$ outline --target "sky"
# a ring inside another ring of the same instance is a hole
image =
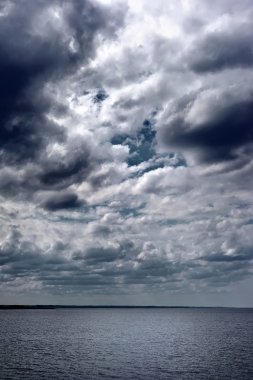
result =
[[[253,4],[251,0],[202,0],[122,0],[72,0],[0,0],[0,278],[0,303],[123,305],[253,306],[252,290],[253,230],[253,69]]]

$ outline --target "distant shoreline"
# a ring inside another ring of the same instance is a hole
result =
[[[31,310],[38,309],[253,309],[252,307],[246,307],[224,306],[168,306],[142,305],[144,306],[138,305],[0,305],[0,310],[12,310],[16,309],[20,310],[27,309],[33,309]]]

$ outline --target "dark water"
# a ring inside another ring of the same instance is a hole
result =
[[[253,379],[253,310],[239,309],[58,309],[54,310],[0,310],[0,379],[7,379],[141,379],[145,380],[168,379],[235,379],[239,380]]]

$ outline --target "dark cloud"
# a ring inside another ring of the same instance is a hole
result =
[[[216,96],[215,92],[211,97],[215,100],[215,107],[212,103],[212,99],[206,100],[204,109],[199,108],[197,117],[203,117],[204,121],[187,120],[187,114],[195,102],[197,108],[200,102],[201,94],[198,95],[186,104],[184,104],[181,110],[168,119],[170,121],[163,125],[160,131],[160,140],[167,145],[184,152],[184,150],[191,150],[198,154],[200,160],[207,163],[234,160],[240,157],[243,152],[238,149],[243,149],[246,154],[249,144],[253,142],[253,131],[252,127],[253,119],[253,97],[251,93],[247,97],[239,95],[231,89],[232,93],[228,91],[224,91]]]
[[[187,277],[191,279],[202,283],[202,286],[215,287],[225,287],[230,284],[241,280],[246,278],[250,276],[249,263],[247,262],[237,262],[225,261],[219,262],[209,262],[209,266],[196,266],[193,271],[190,271]]]
[[[71,265],[65,258],[59,255],[59,251],[63,249],[62,245],[54,245],[54,253],[44,254],[36,243],[26,240],[22,235],[17,227],[13,227],[4,245],[1,246],[0,251],[0,261],[2,276],[3,276],[2,281],[11,281],[16,278],[20,278],[34,276],[44,271],[53,272],[60,269],[63,270],[67,265],[70,270]]]
[[[60,190],[66,189],[71,185],[75,183],[80,183],[86,180],[88,176],[94,167],[95,164],[98,165],[90,156],[90,152],[84,141],[70,142],[69,140],[65,142],[64,147],[66,151],[63,155],[53,154],[48,157],[43,151],[38,162],[35,160],[29,164],[25,165],[19,165],[18,163],[14,166],[4,167],[0,172],[0,194],[4,196],[4,197],[30,200],[34,199],[34,196],[37,191]]]
[[[252,260],[253,258],[253,252],[252,250],[248,250],[242,249],[242,252],[241,252],[234,254],[229,254],[221,253],[211,254],[207,256],[204,256],[200,259],[210,262],[230,263],[235,262],[248,262]]]
[[[165,260],[161,257],[159,257],[159,261],[157,258],[143,260],[139,260],[137,268],[131,273],[129,277],[139,277],[139,279],[147,278],[147,282],[151,277],[163,277],[169,280],[177,281],[176,277],[178,277],[173,275],[179,275],[184,270],[184,266],[179,263],[176,263]]]
[[[84,255],[80,253],[75,255],[75,260],[85,260],[88,265],[97,265],[101,263],[112,262],[123,259],[127,257],[129,258],[134,254],[136,254],[136,249],[134,243],[128,240],[122,240],[124,241],[118,242],[116,246],[111,246],[107,247],[101,246],[90,247],[85,251]]]
[[[246,23],[224,31],[215,31],[206,35],[196,42],[190,52],[187,58],[190,68],[197,73],[214,72],[224,69],[239,67],[249,67],[253,65],[253,58],[252,37],[253,39],[252,25]]]
[[[75,193],[65,192],[63,193],[55,193],[52,195],[48,197],[42,203],[42,207],[47,210],[50,211],[54,211],[68,209],[73,209],[81,207],[83,203],[78,197]]]
[[[85,256],[86,261],[90,264],[95,264],[99,262],[112,262],[119,259],[124,257],[124,255],[121,251],[119,247],[115,248],[113,247],[109,248],[99,247],[95,247],[87,250]]]
[[[28,0],[12,1],[1,1],[2,11],[0,29],[0,80],[1,84],[0,93],[1,108],[0,113],[0,155],[1,161],[10,165],[20,165],[24,162],[37,161],[50,141],[64,142],[66,137],[62,127],[48,118],[48,113],[53,110],[62,113],[67,111],[45,91],[46,84],[54,82],[75,71],[80,63],[84,64],[95,52],[95,40],[100,32],[107,37],[112,36],[116,28],[122,22],[123,12],[118,10],[114,11],[94,4],[86,0],[69,2],[42,0],[33,2]],[[86,160],[73,163],[46,170],[41,178],[42,182],[48,184],[71,175],[76,171],[80,171],[82,165],[87,166]]]
[[[245,254],[239,255],[234,255],[218,254],[217,252],[217,254],[204,257],[202,259],[207,261],[218,262],[225,262],[242,261],[250,261],[253,257],[252,253]]]
[[[46,135],[48,138],[53,132],[53,124],[47,122],[44,114],[50,107],[50,103],[44,98],[41,88],[48,77],[61,65],[65,63],[68,57],[64,57],[65,53],[64,47],[59,34],[57,32],[52,36],[48,33],[36,34],[32,29],[32,23],[35,22],[40,12],[43,12],[49,4],[48,2],[37,2],[21,1],[18,3],[11,3],[11,7],[5,16],[1,18],[0,33],[1,38],[0,45],[0,74],[1,82],[0,97],[2,105],[1,109],[0,118],[1,127],[0,131],[1,143],[1,148],[8,153],[11,152],[11,158],[16,160],[25,159],[34,159],[34,156],[38,154],[38,150],[43,144]]]
[[[41,190],[56,189],[67,189],[72,183],[79,183],[86,179],[93,166],[94,161],[90,156],[90,150],[83,138],[76,142],[69,141],[65,128],[47,116],[51,112],[57,116],[66,116],[69,111],[51,93],[47,86],[53,87],[60,80],[72,74],[91,57],[95,55],[97,38],[100,32],[105,37],[112,38],[118,26],[122,24],[124,9],[103,7],[86,0],[68,2],[57,0],[50,1],[46,0],[31,1],[27,0],[11,1],[1,1],[0,46],[0,100],[1,104],[0,115],[0,164],[3,168],[0,174],[0,193],[5,197],[17,197],[21,199],[33,199],[33,193]],[[65,209],[80,206],[80,201],[72,194],[62,193],[45,201],[41,206],[48,210]],[[48,147],[53,143],[59,143],[66,153],[62,156],[49,154]],[[98,100],[103,101],[107,95],[101,90],[96,95]]]
[[[11,197],[15,196],[19,192],[21,179],[18,177],[16,172],[12,170],[5,168],[3,168],[0,173],[0,192],[3,196],[7,197]]]
[[[249,254],[246,258],[247,252],[241,254],[241,260],[237,260],[239,254],[234,255],[234,259],[226,260],[227,254],[215,254],[203,256],[198,259],[181,260],[169,258],[164,252],[158,251],[154,245],[149,243],[141,254],[141,249],[129,239],[122,240],[113,245],[89,247],[82,252],[71,252],[72,246],[61,241],[55,242],[46,253],[40,247],[38,242],[27,240],[15,225],[5,242],[1,244],[0,251],[1,278],[0,285],[4,283],[12,283],[14,279],[20,283],[30,281],[35,288],[39,282],[39,292],[50,287],[53,293],[58,290],[61,294],[63,287],[67,287],[69,292],[77,292],[89,289],[94,289],[106,291],[112,291],[118,295],[126,286],[134,286],[139,285],[146,286],[149,291],[151,286],[155,289],[181,289],[185,286],[182,279],[191,281],[191,284],[201,283],[201,286],[224,287],[231,283],[247,278],[250,274],[249,263],[253,256]],[[73,254],[67,256],[62,253],[67,251]]]
[[[90,158],[90,152],[85,143],[80,142],[82,143],[72,146],[70,146],[68,151],[63,157],[59,156],[54,157],[49,159],[46,157],[44,161],[41,165],[41,171],[39,175],[38,175],[41,187],[53,187],[60,188],[67,187],[74,183],[78,183],[85,180],[92,168],[92,161]]]

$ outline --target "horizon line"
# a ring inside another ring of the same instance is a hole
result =
[[[121,309],[126,308],[130,309],[139,308],[137,309],[146,308],[153,309],[158,308],[169,309],[196,308],[200,308],[205,309],[209,308],[215,309],[213,308],[242,309],[252,309],[253,307],[251,306],[199,306],[179,305],[175,306],[171,305],[91,305],[79,305],[73,304],[75,305],[67,304],[0,304],[0,309],[47,309],[74,308],[72,309],[81,308],[108,308],[117,309],[115,308]]]

